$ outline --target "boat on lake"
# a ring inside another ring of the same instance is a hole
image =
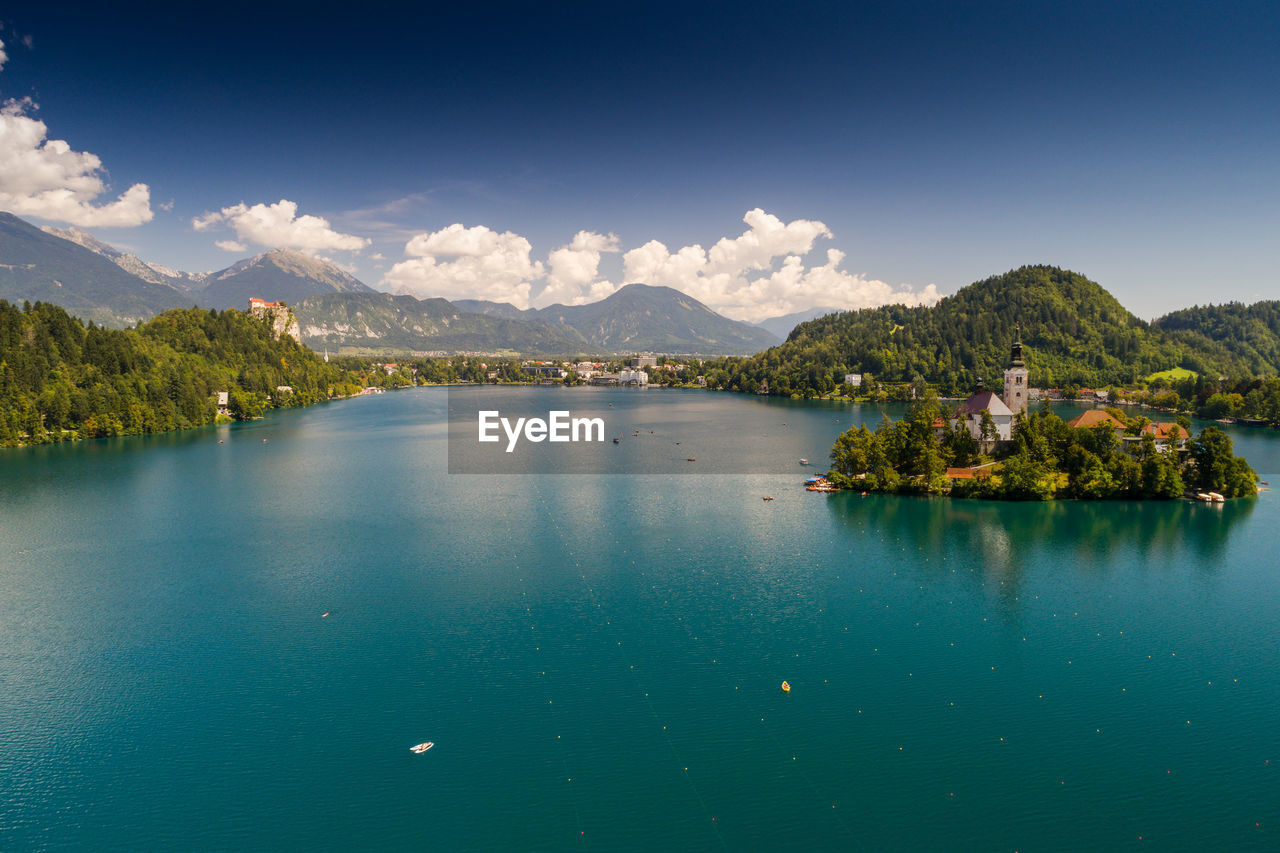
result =
[[[426,742],[410,747],[411,751],[416,754],[421,754],[432,748],[435,744],[432,742]]]
[[[839,491],[839,488],[834,485],[823,475],[817,475],[806,478],[804,482],[806,490],[818,492],[830,492]]]

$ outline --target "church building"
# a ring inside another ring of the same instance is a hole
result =
[[[975,439],[982,441],[982,424],[984,411],[989,417],[994,427],[994,441],[1008,441],[1012,439],[1012,429],[1015,418],[1026,413],[1028,406],[1028,380],[1029,372],[1025,365],[1019,325],[1019,330],[1012,347],[1009,365],[1004,372],[1004,392],[1002,397],[991,391],[978,391],[967,399],[957,410],[952,420],[960,420]]]
[[[1012,426],[1014,414],[998,395],[991,391],[979,391],[966,400],[957,410],[956,417],[962,421],[972,436],[979,441],[983,440],[982,431],[983,412],[989,415],[994,427],[994,441],[1009,441],[1012,437]]]

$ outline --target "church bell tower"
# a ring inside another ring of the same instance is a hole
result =
[[[1004,386],[1003,401],[1015,416],[1025,414],[1028,407],[1028,372],[1023,357],[1023,346],[1021,340],[1021,329],[1019,321],[1015,341],[1012,346],[1009,366],[1004,370]]]

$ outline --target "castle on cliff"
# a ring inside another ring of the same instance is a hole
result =
[[[300,326],[296,317],[284,301],[269,302],[259,298],[249,298],[249,313],[260,319],[269,319],[274,335],[277,339],[284,335],[290,336],[301,345]]]

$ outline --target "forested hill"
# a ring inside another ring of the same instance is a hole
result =
[[[289,337],[274,338],[268,321],[237,310],[180,309],[168,311],[134,329],[121,330],[85,325],[58,306],[41,302],[21,308],[0,299],[0,447],[90,437],[157,432],[208,424],[216,418],[216,391],[229,391],[234,411],[239,417],[252,417],[266,405],[303,405],[359,389],[360,376],[328,364]],[[279,391],[277,386],[291,386],[292,392]]]
[[[785,343],[747,359],[722,361],[709,368],[708,385],[753,392],[767,379],[771,394],[823,394],[835,389],[846,373],[872,374],[877,381],[909,382],[918,377],[937,385],[943,394],[969,393],[981,379],[988,387],[999,387],[1016,331],[1015,323],[1020,321],[1031,383],[1049,388],[1071,384],[1099,386],[1134,382],[1152,373],[1179,366],[1196,371],[1248,372],[1244,362],[1215,341],[1170,335],[1134,316],[1101,286],[1076,273],[1049,266],[1028,266],[972,284],[930,307],[908,308],[896,305],[830,315],[797,325]]]
[[[1155,321],[1155,325],[1169,333],[1174,338],[1192,343],[1207,341],[1222,345],[1247,365],[1253,375],[1273,375],[1280,372],[1280,301],[1272,300],[1247,305],[1237,302],[1220,305],[1198,306],[1173,312]]]

